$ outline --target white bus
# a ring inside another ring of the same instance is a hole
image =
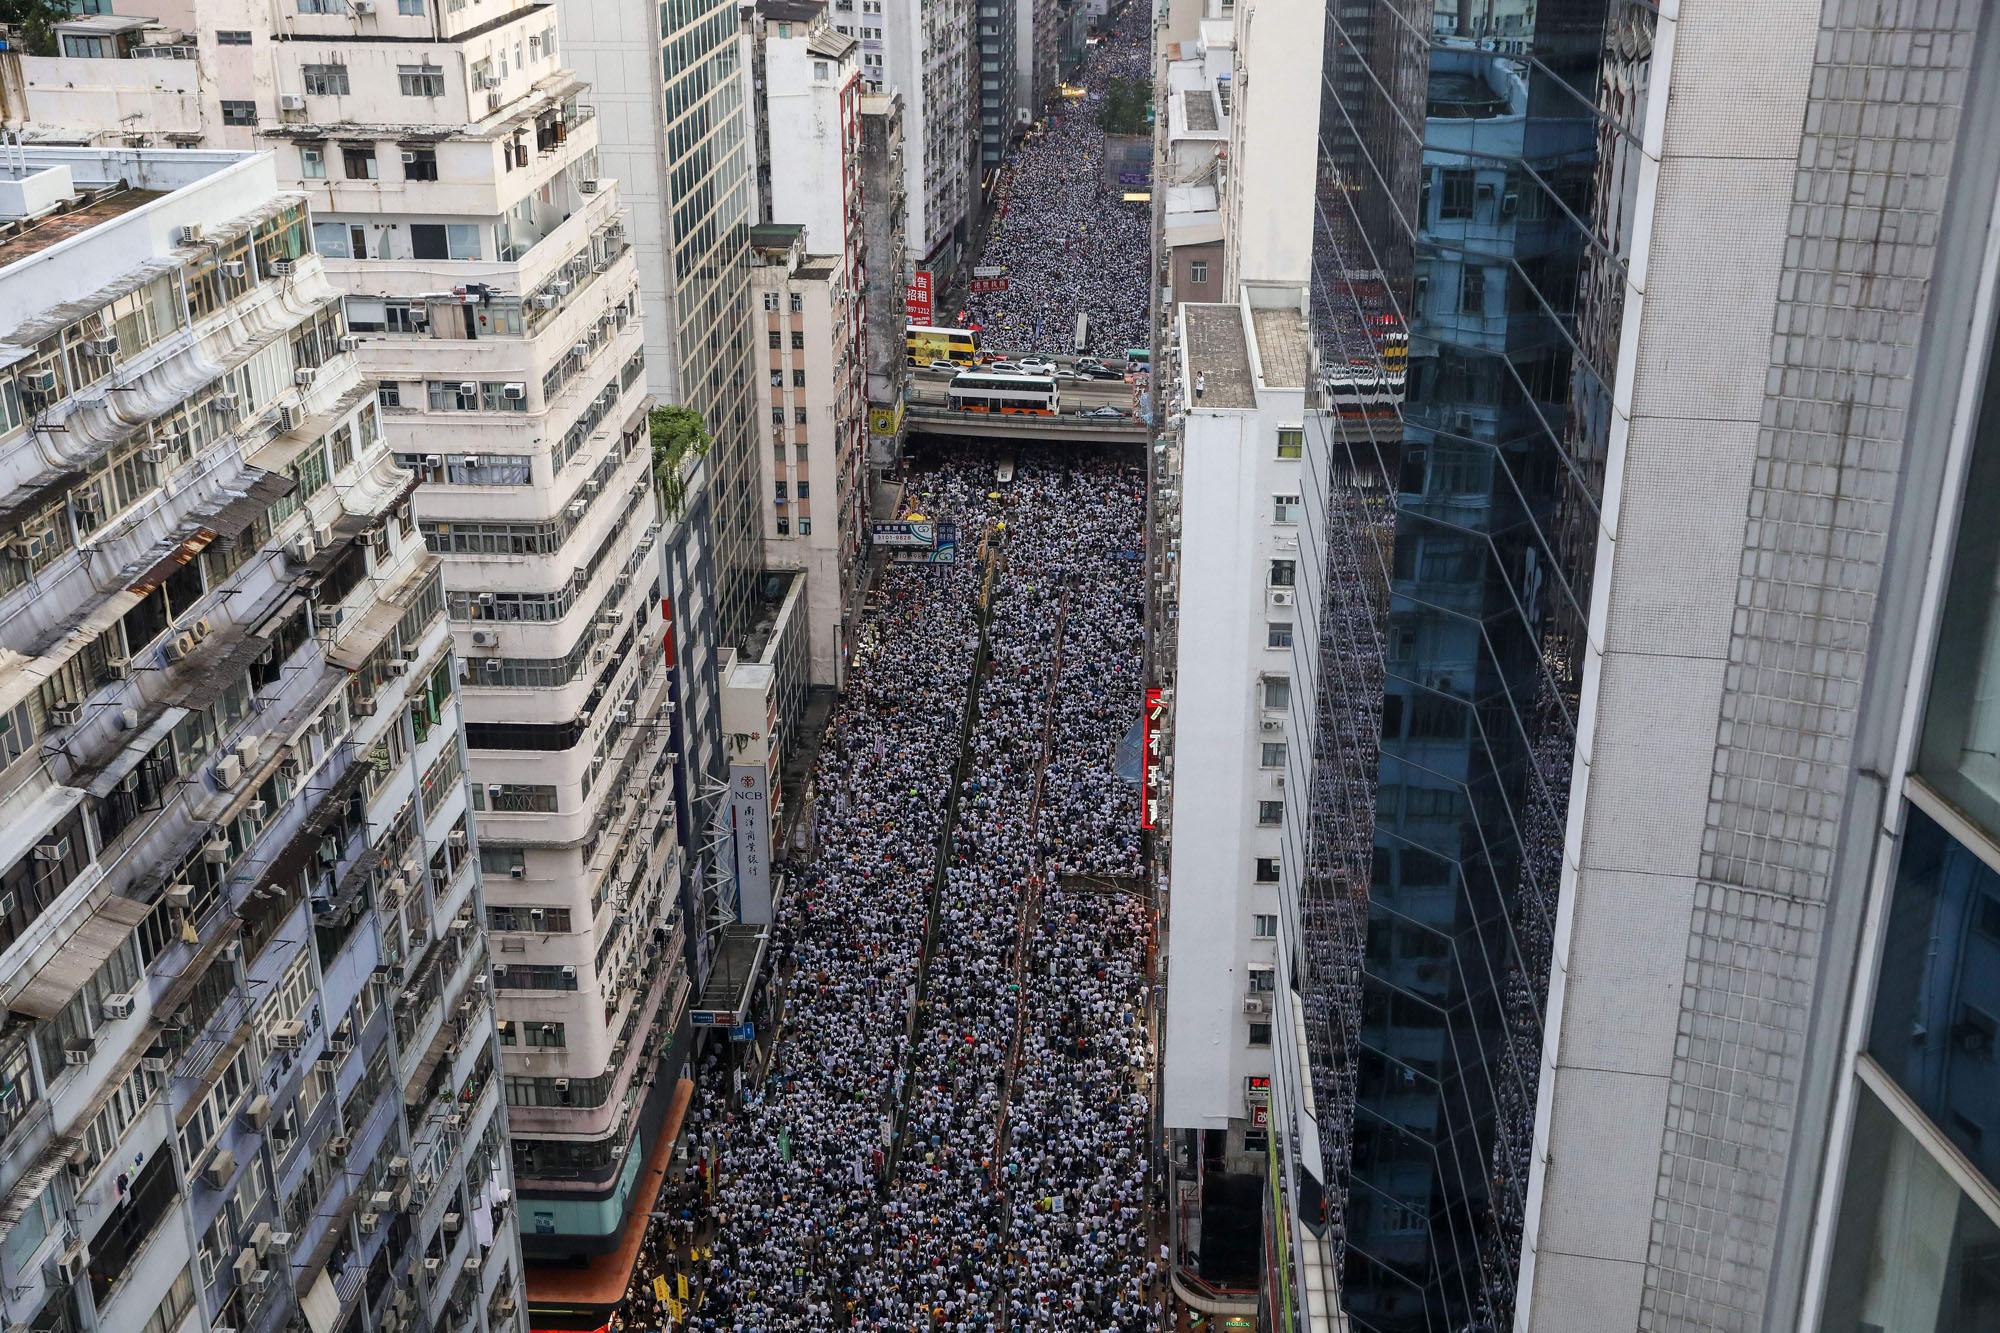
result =
[[[1054,378],[1050,376],[961,372],[954,377],[948,389],[948,405],[954,411],[1003,414],[1058,415],[1060,411],[1059,396]]]
[[[1074,353],[1080,356],[1088,353],[1088,317],[1087,312],[1079,312],[1076,323],[1074,339]]]

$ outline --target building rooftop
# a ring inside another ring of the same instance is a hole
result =
[[[21,261],[49,247],[86,231],[163,196],[163,191],[113,187],[100,194],[78,197],[79,203],[65,211],[21,220],[0,239],[0,270]]]
[[[1188,126],[1193,132],[1212,132],[1220,128],[1215,95],[1207,89],[1195,89],[1183,93]]]
[[[758,0],[754,7],[759,16],[770,21],[801,23],[810,22],[824,13],[825,5],[822,0]]]
[[[1264,384],[1272,388],[1306,388],[1309,369],[1309,333],[1304,318],[1296,308],[1278,307],[1258,307],[1252,309],[1252,324],[1257,343],[1258,361]]]
[[[787,250],[804,234],[804,224],[786,223],[763,223],[751,226],[749,234],[749,243],[752,248],[771,250]]]
[[[838,272],[840,261],[839,256],[825,255],[823,256],[808,256],[804,262],[796,271],[794,276],[801,279],[823,281],[831,279]]]
[[[1240,307],[1234,304],[1187,304],[1182,306],[1185,335],[1183,350],[1186,368],[1186,393],[1188,403],[1207,409],[1255,409],[1256,401]],[[1197,404],[1194,394],[1197,377],[1201,380],[1203,392]]]

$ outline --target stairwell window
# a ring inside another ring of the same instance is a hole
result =
[[[1267,827],[1282,825],[1284,805],[1283,800],[1260,800],[1257,804],[1259,825]]]
[[[1280,459],[1301,459],[1303,451],[1303,427],[1287,427],[1278,429],[1276,456]]]

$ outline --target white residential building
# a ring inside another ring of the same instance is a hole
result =
[[[0,988],[12,1018],[0,1047],[0,1316],[9,1327],[152,1330],[523,1329],[521,1274],[477,866],[468,813],[457,675],[438,558],[426,550],[410,507],[416,477],[394,465],[323,261],[311,251],[305,195],[286,189],[271,153],[25,148],[0,177],[0,733]]]
[[[1173,702],[1171,883],[1189,888],[1171,899],[1164,1117],[1169,1129],[1230,1130],[1230,1154],[1262,1160],[1261,1144],[1245,1149],[1244,1078],[1272,1074],[1272,1025],[1288,1016],[1273,1010],[1280,846],[1286,806],[1287,730],[1297,618],[1298,526],[1309,345],[1301,288],[1244,287],[1236,304],[1185,304],[1178,311],[1181,393],[1176,482],[1180,530],[1176,577],[1179,636]]]
[[[757,419],[766,439],[761,447],[767,496],[764,561],[767,570],[793,569],[805,572],[812,684],[843,688],[863,569],[859,551],[866,504],[864,406],[866,390],[862,310],[840,255],[808,255],[802,228],[772,225],[754,230],[752,286],[758,296],[767,359],[757,380]]]
[[[450,618],[466,668],[466,739],[494,945],[492,963],[527,1257],[562,1263],[620,1248],[638,1175],[625,1164],[653,1143],[674,1088],[655,1068],[677,1069],[687,1038],[683,851],[677,837],[659,587],[662,521],[652,477],[640,277],[613,182],[596,171],[596,125],[579,80],[558,60],[555,11],[542,5],[492,20],[470,7],[447,12],[442,39],[426,17],[377,14],[373,36],[334,42],[353,22],[344,14],[301,16],[277,56],[285,109],[265,134],[315,207],[315,235],[380,390],[384,427],[398,459],[424,482],[416,503],[424,540],[442,558]]]
[[[902,95],[904,104],[904,164],[907,208],[906,249],[911,262],[934,276],[934,291],[955,267],[977,185],[974,169],[977,127],[972,0],[878,0],[887,10],[878,16],[882,62],[870,68],[886,71],[872,77]],[[864,58],[873,53],[864,39]]]

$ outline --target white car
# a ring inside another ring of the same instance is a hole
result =
[[[1052,375],[1057,371],[1057,365],[1053,360],[1043,357],[1023,357],[1017,363],[1022,371],[1032,374],[1041,375]]]
[[[992,362],[978,368],[981,372],[993,374],[1016,375],[1028,373],[1019,363],[1001,360]]]

